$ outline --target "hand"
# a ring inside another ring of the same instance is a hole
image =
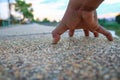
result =
[[[69,4],[68,5],[67,9],[64,16],[63,17],[60,23],[52,32],[53,38],[53,42],[54,44],[58,42],[60,39],[60,35],[62,35],[65,31],[69,30],[69,35],[71,38],[74,34],[75,29],[83,29],[85,34],[85,36],[89,36],[89,31],[93,32],[94,36],[97,37],[98,37],[98,33],[100,33],[104,35],[109,41],[112,41],[113,39],[111,33],[106,30],[100,25],[99,24],[97,18],[96,9],[100,4],[103,0],[83,0],[85,1],[81,0],[70,0]]]

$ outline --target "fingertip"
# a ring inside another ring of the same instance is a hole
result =
[[[89,31],[88,30],[84,30],[84,33],[86,37],[89,37]]]
[[[54,38],[52,42],[52,44],[57,44],[60,39],[58,38]]]
[[[73,37],[74,33],[74,30],[69,30],[69,37]]]
[[[57,33],[53,31],[52,34],[53,39],[52,44],[57,44],[60,39],[60,35]]]
[[[109,41],[113,41],[113,38],[111,33],[109,31],[108,34],[106,36]]]
[[[89,35],[87,34],[84,35],[87,37],[89,37]]]
[[[94,37],[99,37],[99,36],[98,32],[94,32]]]
[[[109,41],[113,41],[113,38],[111,33],[103,28],[101,25],[96,31],[104,35],[105,37],[106,35],[106,37]]]

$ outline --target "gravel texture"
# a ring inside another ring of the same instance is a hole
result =
[[[83,37],[83,35],[81,35],[81,32],[77,32],[74,37],[70,38],[69,39],[66,33],[62,36],[61,40],[58,44],[54,45],[51,44],[52,40],[51,34],[30,35],[24,36],[20,36],[4,37],[0,38],[0,80],[120,80],[120,39],[115,38],[113,42],[109,42],[104,36],[100,36],[99,38],[94,38],[93,36],[87,37]]]

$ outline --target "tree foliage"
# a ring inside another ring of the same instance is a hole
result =
[[[15,9],[17,11],[21,13],[22,13],[23,17],[23,20],[27,18],[27,19],[32,20],[33,20],[33,16],[34,17],[32,13],[33,12],[32,5],[33,4],[28,4],[23,0],[16,0]]]
[[[51,21],[47,18],[44,18],[42,22],[45,23],[49,23]]]
[[[117,15],[115,19],[118,24],[120,24],[120,14],[118,15]]]
[[[98,19],[99,24],[101,24],[102,25],[106,23],[106,19],[105,18],[103,19]]]

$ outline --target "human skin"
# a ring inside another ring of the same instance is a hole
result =
[[[95,35],[93,36],[98,37],[98,33],[100,33],[104,35],[109,41],[113,41],[113,39],[111,33],[104,29],[98,22],[97,17],[96,10],[103,1],[104,0],[70,0],[66,11],[60,23],[52,32],[53,40],[53,44],[59,43],[58,42],[60,39],[60,37],[65,31],[69,30],[69,35],[71,38],[74,34],[74,31],[77,29],[83,29],[85,34],[85,36],[89,36],[89,31],[90,31]]]

